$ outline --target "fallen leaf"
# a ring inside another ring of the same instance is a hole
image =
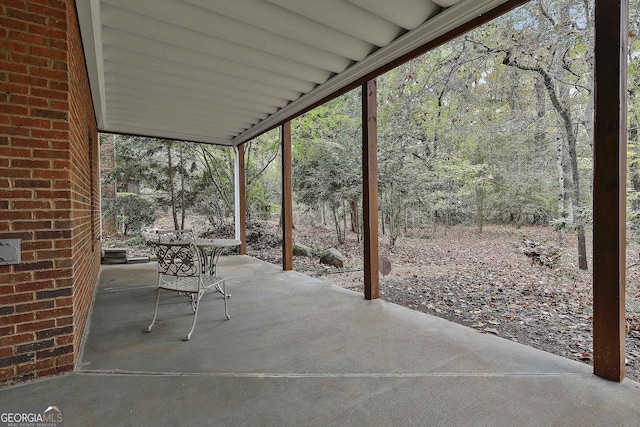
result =
[[[497,329],[493,328],[484,328],[484,332],[493,334],[495,335],[499,335],[499,333]]]

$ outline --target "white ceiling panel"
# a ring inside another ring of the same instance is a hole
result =
[[[277,0],[83,0],[76,3],[97,121],[101,131],[228,145],[240,144],[264,132],[377,70],[405,54],[503,4],[508,0]]]

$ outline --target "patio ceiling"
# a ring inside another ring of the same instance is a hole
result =
[[[228,145],[240,144],[274,127],[399,58],[507,2],[502,0],[295,0],[84,0],[76,2],[98,126],[101,131]]]

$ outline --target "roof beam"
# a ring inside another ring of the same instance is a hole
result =
[[[277,112],[234,139],[233,144],[243,143],[260,135],[340,95],[345,93],[386,72],[432,49],[529,1],[530,0],[494,0],[487,3],[474,0],[464,0],[442,12],[417,29],[405,35],[361,61],[317,88]]]

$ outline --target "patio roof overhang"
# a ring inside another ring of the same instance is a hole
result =
[[[445,41],[454,34],[513,8],[527,0],[326,0],[320,1],[276,0],[88,0],[76,2],[98,126],[101,131],[227,145],[241,144],[339,94]]]

